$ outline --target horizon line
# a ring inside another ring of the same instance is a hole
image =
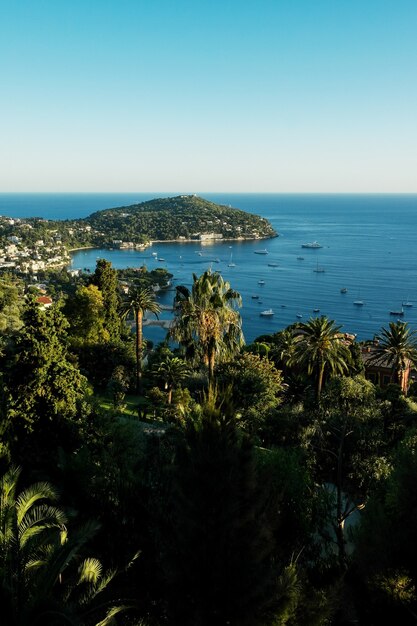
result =
[[[91,190],[87,191],[83,190],[62,191],[50,190],[24,191],[6,191],[0,190],[0,194],[29,194],[33,195],[38,194],[100,194],[104,195],[111,194],[173,194],[177,196],[183,195],[188,196],[208,194],[228,194],[235,195],[239,194],[246,195],[417,195],[417,191],[235,191],[231,190],[227,191],[199,191],[195,192],[173,191],[161,191],[155,190],[151,191],[129,190],[119,190],[105,191]]]

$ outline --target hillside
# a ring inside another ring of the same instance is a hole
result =
[[[202,235],[214,233],[228,239],[252,239],[273,237],[278,235],[266,219],[228,206],[219,205],[194,195],[188,195],[169,198],[161,198],[125,207],[121,207],[99,211],[91,215],[83,221],[96,231],[101,232],[108,241],[115,240],[129,241],[135,243],[152,240],[198,239]]]

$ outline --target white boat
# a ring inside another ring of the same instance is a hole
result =
[[[302,248],[314,249],[318,249],[324,247],[317,242],[318,241],[312,241],[314,242],[306,243],[301,245]]]
[[[265,281],[263,280],[259,280],[258,283],[260,285],[264,285],[265,283]]]
[[[314,311],[312,312],[316,313],[320,312],[320,309],[318,308],[316,308],[312,310]]]
[[[151,255],[155,257],[157,257],[157,252],[152,252]]]
[[[278,267],[278,263],[268,263],[268,266],[271,267]]]
[[[357,299],[353,302],[354,305],[359,306],[363,306],[364,304],[364,302],[361,298],[361,293],[359,289],[358,291],[358,295]]]
[[[271,308],[261,312],[260,315],[264,317],[270,317],[274,315],[274,312]]]
[[[413,303],[412,303],[408,301],[402,303],[402,307],[406,307],[409,308],[413,307]]]
[[[160,262],[164,262],[166,260],[164,258],[160,257],[159,256],[157,260]]]
[[[300,313],[297,313],[296,316],[296,317],[300,319],[304,316]]]
[[[269,252],[265,249],[261,250],[254,251],[255,254],[263,255],[267,255],[268,253]]]

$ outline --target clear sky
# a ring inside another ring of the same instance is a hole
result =
[[[0,0],[0,191],[96,191],[401,192],[417,192],[417,0]]]

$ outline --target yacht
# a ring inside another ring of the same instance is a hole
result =
[[[356,300],[352,303],[357,306],[362,306],[364,305],[364,301],[362,300]]]
[[[274,315],[274,311],[270,308],[270,309],[265,310],[260,313],[261,316],[266,317],[270,317]]]
[[[265,283],[265,281],[263,280],[259,280],[258,283],[260,285],[264,285]]]
[[[395,316],[404,316],[404,312],[403,307],[400,308],[402,309],[398,311],[392,310],[389,313],[389,314]]]
[[[306,243],[301,245],[302,248],[315,249],[319,249],[323,247],[323,246],[316,241],[312,241],[314,242]]]
[[[300,319],[304,316],[300,313],[297,313],[296,316],[296,317]]]
[[[267,255],[268,253],[269,252],[265,249],[261,250],[257,250],[253,252],[256,254],[263,255]]]
[[[278,263],[268,263],[268,266],[271,267],[278,267]]]

